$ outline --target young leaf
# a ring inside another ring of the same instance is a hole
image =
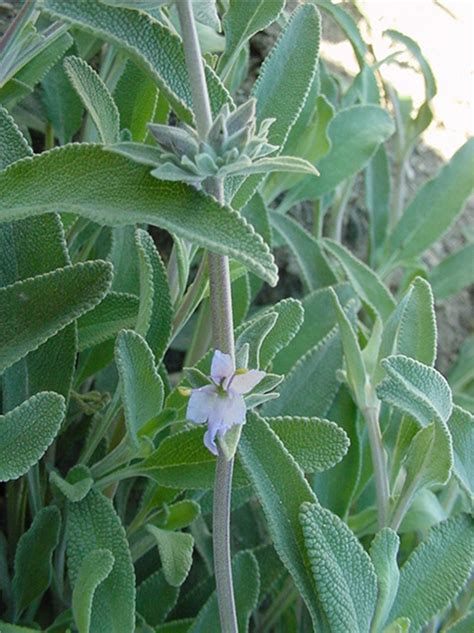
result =
[[[110,292],[95,308],[78,319],[78,350],[82,351],[99,344],[115,336],[121,329],[133,327],[136,323],[138,312],[138,300],[133,294]]]
[[[0,289],[0,320],[2,324],[0,339],[0,372],[35,349],[82,314],[92,309],[105,295],[110,285],[112,270],[110,264],[99,260],[68,266],[12,284]]]
[[[70,502],[77,502],[82,500],[87,495],[93,484],[93,480],[88,468],[80,464],[78,464],[71,469],[65,479],[60,476],[56,471],[51,471],[50,476],[50,481]]]
[[[422,187],[405,211],[402,217],[391,233],[386,248],[392,267],[404,261],[415,258],[427,249],[433,243],[441,237],[461,211],[467,198],[471,193],[473,186],[472,174],[474,170],[474,139],[470,139],[456,152],[448,164],[444,166],[437,176]]]
[[[384,109],[373,105],[358,105],[339,111],[330,122],[328,132],[331,143],[331,150],[321,160],[317,165],[321,176],[317,178],[306,178],[298,184],[284,201],[284,209],[289,208],[297,202],[308,199],[314,200],[333,190],[340,183],[359,172],[368,162],[375,153],[380,145],[392,135],[394,131],[393,121]]]
[[[95,592],[98,587],[110,574],[114,565],[115,560],[110,550],[106,549],[93,549],[84,558],[79,568],[77,580],[72,595],[72,610],[75,622],[78,629],[78,633],[89,633],[90,629],[92,610],[92,606]]]
[[[185,62],[184,52],[180,38],[158,21],[141,12],[107,6],[101,2],[91,2],[80,0],[45,0],[44,9],[56,18],[69,22],[125,50],[139,66],[149,74],[163,91],[177,113],[190,121],[192,117],[192,99]],[[205,72],[213,115],[217,114],[225,103],[231,101],[230,95],[221,83],[213,70],[205,63]]]
[[[304,540],[303,531],[299,522],[299,509],[304,502],[315,503],[315,497],[297,464],[265,421],[254,413],[249,413],[247,424],[243,426],[239,449],[239,456],[265,513],[269,531],[276,550],[282,561],[292,576],[294,581],[310,612],[315,628],[320,624],[319,607]]]
[[[138,586],[137,591],[137,612],[142,615],[148,624],[153,627],[157,626],[165,620],[168,614],[173,608],[177,601],[179,593],[179,589],[167,583],[162,568],[151,575]]]
[[[252,94],[257,100],[257,123],[269,117],[276,119],[269,131],[268,142],[275,145],[282,146],[303,107],[317,68],[320,34],[320,16],[314,5],[305,4],[297,8],[293,13],[284,30],[260,69],[259,77],[252,90]],[[257,175],[245,179],[233,199],[233,208],[240,208],[250,199],[262,178]],[[305,46],[300,48],[297,57],[292,52],[301,42],[305,42]]]
[[[151,478],[163,486],[175,488],[204,489],[213,487],[215,472],[215,458],[203,444],[204,429],[200,428],[192,428],[191,430],[175,433],[163,440],[155,451],[143,462],[137,466],[137,473]],[[236,464],[235,468],[233,486],[238,487],[244,485],[248,485],[248,481],[240,466]]]
[[[286,448],[304,472],[315,472],[329,469],[342,460],[349,448],[349,439],[343,429],[332,421],[316,418],[286,417],[265,418],[267,423],[280,439]]]
[[[159,365],[167,348],[171,336],[173,312],[172,302],[166,269],[150,235],[139,228],[136,234],[136,239],[138,250],[142,257],[141,262],[141,271],[143,283],[147,289],[150,303],[150,317],[145,337],[155,357],[155,363]],[[149,275],[145,276],[145,268]]]
[[[429,283],[417,276],[412,285],[412,291],[401,316],[396,347],[396,353],[405,355],[432,367],[436,358],[437,335],[436,320],[433,297]]]
[[[120,113],[120,126],[129,130],[132,140],[140,144],[144,142],[148,132],[147,124],[154,119],[158,95],[157,87],[152,79],[140,68],[129,59],[119,79],[113,93],[114,100]]]
[[[256,33],[263,30],[277,19],[284,7],[284,0],[257,0],[254,2],[242,2],[239,0],[230,0],[229,7],[223,18],[223,29],[226,41],[225,50],[219,61],[218,71],[220,75],[225,77],[232,64],[236,59],[243,45]]]
[[[446,423],[452,411],[452,395],[448,384],[442,375],[434,369],[405,356],[397,355],[382,360],[382,365],[388,375],[377,387],[377,394],[380,399],[413,416],[424,426],[428,424],[434,419],[438,419]]]
[[[365,200],[370,219],[370,259],[372,267],[377,259],[377,252],[383,244],[385,240],[388,226],[390,210],[391,188],[389,165],[387,153],[385,146],[381,145],[368,164],[365,171]]]
[[[82,59],[71,55],[64,60],[64,67],[70,80],[95,124],[102,142],[106,144],[112,144],[118,142],[120,129],[120,116],[116,105],[107,87],[94,69]]]
[[[239,633],[248,633],[249,622],[251,614],[257,606],[260,584],[259,566],[253,552],[249,551],[240,551],[232,558],[232,572],[234,587],[238,627]],[[207,601],[198,614],[192,625],[186,629],[186,633],[208,633],[214,629],[219,616],[216,592],[214,592]]]
[[[373,271],[361,261],[356,258],[344,247],[338,243],[332,240],[324,239],[322,243],[325,249],[335,257],[342,266],[349,280],[362,301],[368,304],[380,317],[384,323],[386,322],[395,308],[396,304],[390,292]]]
[[[339,382],[336,375],[337,370],[342,367],[342,347],[340,333],[335,329],[310,350],[296,363],[279,388],[280,397],[265,404],[262,410],[265,416],[293,415],[306,417],[311,416],[325,416],[339,387]]]
[[[278,318],[277,312],[269,311],[250,322],[250,324],[244,324],[242,331],[238,336],[236,343],[236,349],[241,350],[245,345],[249,345],[248,363],[250,368],[256,368],[263,367],[260,362],[260,349],[265,338],[273,328]]]
[[[474,463],[472,457],[474,453],[474,416],[468,412],[457,406],[454,406],[448,422],[448,427],[452,438],[454,458],[453,467],[454,474],[461,485],[466,491],[474,503]]]
[[[397,558],[400,542],[398,535],[394,531],[389,528],[385,528],[376,534],[370,546],[370,556],[377,575],[378,594],[376,608],[372,624],[371,631],[377,632],[384,626],[396,596],[398,589],[400,573],[398,567]]]
[[[113,633],[133,633],[135,629],[135,576],[129,548],[123,527],[110,501],[95,490],[91,490],[83,500],[76,503],[69,503],[67,513],[67,549],[69,574],[72,587],[74,592],[79,582],[83,562],[90,553],[99,549],[106,549],[110,551],[115,561],[111,572],[96,589],[92,601],[89,633],[102,633],[106,631]]]
[[[401,569],[399,588],[395,602],[389,617],[390,621],[401,616],[409,618],[411,622],[410,632],[417,633],[433,617],[448,606],[468,580],[472,569],[474,553],[473,518],[466,514],[459,514],[434,527],[430,532],[428,538],[415,549]]]
[[[474,260],[474,242],[467,245],[463,248],[451,254],[430,271],[429,276],[429,280],[432,286],[436,298],[440,300],[446,299],[457,293],[466,287],[474,283],[474,267],[471,265]]]
[[[306,546],[320,604],[331,632],[338,633],[346,633],[350,631],[356,633],[368,633],[377,595],[377,583],[375,570],[368,555],[355,536],[341,519],[316,503],[304,502],[301,507],[300,518]]]
[[[16,479],[27,472],[29,468],[39,461],[56,436],[65,415],[65,402],[63,397],[55,393],[49,392],[42,392],[35,395],[5,415],[0,417],[0,481],[6,481]]]
[[[276,313],[278,317],[275,324],[263,341],[260,351],[260,359],[261,367],[268,367],[273,360],[274,356],[282,349],[288,350],[289,344],[297,334],[301,326],[303,319],[303,309],[301,303],[297,299],[287,298],[271,306],[271,311]]]
[[[190,570],[192,563],[192,556],[194,545],[194,540],[191,534],[180,532],[176,532],[160,529],[153,525],[149,524],[145,527],[156,541],[157,546],[159,551],[164,575],[167,582],[171,585],[177,587],[182,585],[186,578]]]
[[[303,280],[307,289],[310,291],[334,284],[337,280],[320,248],[319,243],[298,223],[290,217],[279,213],[271,213],[270,218],[271,226],[282,239],[288,244],[297,260],[301,270]]]
[[[163,183],[150,176],[146,166],[136,164],[116,154],[102,151],[101,146],[81,144],[65,146],[44,153],[32,159],[17,162],[8,169],[0,173],[0,221],[8,221],[52,211],[72,212],[103,224],[118,226],[136,223],[147,223],[158,226],[212,251],[233,257],[245,265],[252,271],[272,284],[277,282],[277,270],[268,247],[249,225],[234,211],[227,207],[222,207],[213,199],[180,183]]]
[[[120,379],[121,395],[125,413],[126,426],[132,443],[138,448],[139,440],[138,435],[143,425],[158,414],[162,409],[164,394],[164,389],[162,381],[156,369],[152,352],[144,339],[137,333],[130,330],[123,330],[116,339],[115,357]]]
[[[38,598],[46,591],[50,584],[52,576],[52,557],[54,550],[58,544],[61,524],[61,516],[57,507],[51,506],[41,509],[35,516],[30,528],[23,534],[18,543],[15,556],[15,572],[13,580],[13,594],[17,619],[25,608]]]

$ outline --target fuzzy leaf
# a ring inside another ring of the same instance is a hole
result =
[[[430,271],[429,278],[434,293],[437,299],[447,299],[460,291],[464,288],[474,283],[474,267],[472,263],[474,260],[474,243],[470,243],[458,251],[451,254]]]
[[[135,629],[135,576],[129,548],[123,527],[110,501],[94,489],[81,502],[68,504],[67,525],[67,549],[69,574],[72,587],[74,592],[81,577],[81,568],[86,557],[93,551],[105,549],[109,549],[115,561],[111,572],[96,589],[92,601],[89,633],[133,633]]]
[[[146,528],[156,541],[157,546],[159,551],[164,575],[167,582],[171,585],[177,587],[182,585],[186,578],[190,570],[192,563],[192,557],[194,545],[194,540],[191,534],[180,532],[176,532],[160,529],[153,525],[148,524]]]
[[[457,406],[454,406],[448,422],[448,427],[452,438],[454,458],[453,469],[454,474],[459,482],[466,491],[470,497],[472,502],[474,502],[474,462],[472,458],[474,454],[474,416],[468,412]]]
[[[274,230],[288,245],[291,249],[300,267],[303,280],[308,290],[310,291],[334,284],[337,280],[321,250],[319,243],[298,223],[290,217],[279,213],[272,213],[270,216],[271,225]]]
[[[152,352],[144,339],[137,333],[130,330],[123,330],[116,339],[115,358],[120,378],[121,395],[125,413],[125,421],[130,438],[135,447],[139,446],[139,432],[144,425],[161,411],[163,403],[164,393],[163,383],[156,369]]]
[[[413,416],[423,425],[428,425],[434,418],[446,423],[452,411],[452,400],[451,391],[448,384],[442,375],[434,369],[405,356],[397,355],[382,360],[382,364],[388,375],[377,387],[377,394],[380,399]]]
[[[105,295],[110,285],[112,269],[108,263],[98,260],[69,266],[15,283],[0,289],[0,320],[2,324],[0,339],[0,372],[35,349],[82,314],[92,309]]]
[[[380,317],[384,323],[386,322],[395,308],[396,304],[390,292],[373,271],[361,261],[356,258],[344,247],[333,240],[325,239],[323,241],[324,248],[336,258],[342,266],[349,280],[362,301],[368,304]]]
[[[120,126],[130,131],[131,137],[141,148],[148,133],[147,123],[154,119],[155,110],[157,102],[158,92],[156,84],[143,70],[136,65],[129,59],[125,68],[117,83],[113,94],[114,100],[120,113]]]
[[[27,472],[44,454],[56,436],[65,415],[65,405],[64,398],[56,393],[48,392],[40,392],[3,416],[0,416],[0,481],[6,481],[16,479]]]
[[[398,588],[400,575],[397,562],[397,558],[400,542],[398,535],[394,531],[389,528],[385,528],[376,534],[370,546],[370,556],[377,575],[378,595],[376,608],[371,630],[375,632],[379,631],[386,621],[396,596]]]
[[[390,620],[403,616],[409,618],[411,622],[410,632],[415,633],[421,630],[422,626],[451,603],[467,581],[471,573],[474,555],[474,533],[472,516],[461,514],[449,519],[432,528],[426,540],[415,549],[401,569],[399,588],[395,603],[390,614]]]
[[[257,0],[254,2],[242,2],[239,0],[230,0],[229,7],[224,16],[223,23],[223,28],[226,40],[225,51],[219,61],[219,70],[221,75],[225,75],[227,68],[236,59],[239,52],[243,45],[256,33],[263,30],[277,19],[284,6],[284,0]]]
[[[13,580],[13,593],[15,604],[16,617],[20,616],[24,609],[45,592],[50,584],[52,576],[52,555],[59,541],[61,518],[59,510],[54,506],[49,506],[41,509],[35,516],[30,528],[23,534],[18,543],[15,556],[15,574]]]
[[[0,173],[0,221],[9,221],[56,210],[72,212],[103,224],[118,226],[137,223],[147,223],[158,226],[210,250],[233,257],[270,283],[277,283],[277,270],[268,247],[247,223],[228,207],[220,207],[215,200],[181,184],[161,183],[148,174],[148,169],[113,153],[102,151],[100,146],[83,144],[66,146],[42,154],[32,159],[17,162],[8,169]]]
[[[153,78],[179,115],[191,120],[192,116],[192,100],[185,62],[184,52],[180,38],[158,21],[141,12],[107,6],[99,2],[91,2],[87,0],[44,0],[44,9],[56,18],[67,21],[84,30],[95,35],[124,50]],[[215,116],[224,104],[232,99],[212,69],[205,63],[205,70],[212,111]]]
[[[155,627],[164,621],[169,613],[176,603],[179,593],[179,589],[167,583],[164,576],[163,569],[160,569],[141,582],[137,589],[137,610],[144,618],[149,625]]]
[[[0,105],[0,169],[3,169],[16,161],[31,155],[33,153],[26,140],[19,129],[14,120],[6,109]]]
[[[281,350],[288,350],[289,344],[297,334],[301,326],[303,319],[303,309],[301,303],[297,299],[287,298],[271,306],[271,311],[276,313],[278,316],[277,320],[273,327],[264,339],[260,351],[260,359],[261,367],[268,367],[277,353]]]
[[[136,321],[138,313],[138,300],[133,294],[110,292],[95,308],[78,319],[78,335],[79,339],[78,344],[79,352],[105,341],[115,336],[121,329],[133,327]]]
[[[355,536],[341,519],[316,503],[305,503],[301,505],[300,519],[319,601],[332,633],[346,633],[350,631],[356,633],[369,633],[377,594],[377,586],[375,570],[368,555]]]
[[[156,364],[159,365],[167,348],[171,335],[172,327],[173,309],[166,269],[151,236],[139,228],[136,233],[136,241],[139,254],[141,279],[140,280],[141,304],[144,304],[143,313],[149,315],[142,320],[147,321],[143,334],[154,355]]]
[[[239,167],[237,162],[234,169],[230,166],[224,169],[226,174],[231,175],[237,174],[246,176],[256,174],[266,174],[275,172],[309,174],[317,177],[319,173],[313,165],[304,159],[298,157],[288,156],[277,156],[259,159],[248,166]]]
[[[90,629],[93,599],[97,588],[110,574],[114,565],[115,560],[110,550],[106,549],[93,549],[84,558],[79,569],[76,584],[73,591],[72,598],[72,610],[77,628],[79,633],[89,633]]]
[[[391,233],[387,243],[387,250],[392,267],[396,264],[416,257],[422,253],[433,243],[441,237],[461,211],[467,198],[473,189],[474,155],[474,139],[470,139],[455,153],[450,162],[445,165],[434,179],[425,184],[408,206],[399,222]]]
[[[71,502],[77,502],[82,500],[87,495],[93,484],[93,480],[88,468],[80,464],[78,464],[71,469],[65,479],[60,476],[55,470],[50,473],[50,482],[56,486],[61,493]]]
[[[432,367],[436,358],[437,334],[433,295],[429,283],[419,276],[412,284],[413,289],[401,316],[396,347],[396,353],[405,355]]]
[[[252,94],[257,100],[256,118],[258,123],[268,118],[276,118],[269,131],[268,143],[282,147],[303,107],[317,68],[320,36],[320,16],[314,6],[306,4],[295,10],[278,40],[260,68],[259,77],[252,90]],[[261,176],[257,175],[244,180],[233,200],[233,208],[241,208],[251,197],[261,180]],[[295,47],[299,47],[301,42],[305,42],[305,46],[299,48],[298,56],[293,54]]]
[[[64,67],[70,80],[95,124],[102,142],[106,144],[113,144],[119,140],[120,124],[120,116],[116,105],[107,87],[94,69],[81,58],[74,56],[68,56],[64,62]]]
[[[320,161],[317,166],[321,175],[318,179],[306,178],[295,187],[284,202],[284,208],[288,208],[297,202],[308,199],[314,200],[333,190],[337,185],[358,172],[366,165],[382,143],[388,139],[394,132],[394,125],[392,119],[384,109],[374,105],[358,105],[339,111],[329,123],[328,133],[331,143],[331,150]]]
[[[311,416],[325,416],[339,387],[339,383],[336,375],[336,371],[342,367],[342,349],[341,338],[337,330],[333,330],[328,336],[311,349],[295,364],[282,383],[279,388],[280,397],[267,403],[263,408],[264,416],[270,416],[293,415],[306,417]]]
[[[292,576],[294,581],[310,612],[315,628],[320,624],[319,608],[304,539],[303,531],[299,522],[299,509],[304,502],[315,503],[315,497],[297,464],[285,448],[280,440],[264,420],[254,413],[248,415],[248,422],[243,428],[239,448],[239,456],[261,504],[267,521],[269,532],[276,550],[282,561]]]
[[[286,448],[304,472],[314,472],[327,470],[342,460],[349,447],[349,440],[343,429],[333,422],[325,419],[293,417],[285,417],[265,418],[267,423],[280,439]]]
[[[260,360],[260,350],[264,340],[277,322],[278,317],[277,312],[269,311],[253,320],[248,324],[244,324],[238,337],[236,343],[236,349],[241,350],[245,345],[249,345],[248,362],[250,368],[257,368],[262,367]]]

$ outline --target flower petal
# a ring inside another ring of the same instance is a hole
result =
[[[215,408],[216,402],[218,399],[214,385],[209,385],[198,389],[193,389],[189,400],[186,415],[187,418],[197,424],[202,424],[207,421]]]
[[[215,439],[217,432],[217,428],[210,425],[204,435],[204,443],[207,449],[213,454],[217,456],[218,452],[216,444]]]
[[[211,378],[216,384],[220,384],[224,378],[229,378],[233,374],[234,370],[234,364],[232,359],[230,355],[222,353],[220,350],[215,350],[212,361],[211,368]]]
[[[228,398],[226,398],[227,402],[224,421],[225,421],[226,430],[235,424],[239,425],[245,423],[247,407],[244,398],[239,394],[233,395],[229,394]]]
[[[252,390],[264,377],[266,374],[266,372],[260,370],[256,370],[252,369],[244,373],[235,375],[229,387],[229,390],[238,394],[245,394]]]

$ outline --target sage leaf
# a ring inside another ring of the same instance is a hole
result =
[[[50,476],[50,481],[64,496],[68,501],[75,502],[81,501],[88,493],[94,483],[88,468],[80,464],[78,464],[70,470],[66,478],[62,478],[56,471],[51,471]]]
[[[0,481],[6,481],[17,478],[24,474],[35,464],[39,461],[56,436],[65,415],[65,402],[63,397],[55,393],[49,392],[40,392],[3,416],[0,416]]]
[[[11,164],[27,156],[31,156],[33,153],[26,140],[10,114],[4,107],[0,105],[0,169],[4,169]]]
[[[376,608],[372,624],[371,631],[377,632],[381,630],[385,623],[394,601],[398,590],[400,574],[397,562],[397,558],[400,542],[398,535],[394,531],[389,528],[385,528],[376,534],[370,546],[370,556],[377,575],[378,594]]]
[[[272,213],[270,216],[271,225],[274,230],[291,249],[300,267],[303,280],[308,291],[312,291],[327,286],[334,284],[337,280],[329,265],[328,261],[323,253],[317,240],[312,236],[298,223],[292,218],[279,213]]]
[[[145,424],[160,413],[163,404],[164,392],[163,384],[155,366],[153,355],[145,340],[137,333],[130,330],[123,330],[116,339],[115,358],[120,378],[120,387],[125,416],[125,420],[130,439],[135,446],[139,446],[139,432]]]
[[[137,223],[150,223],[210,250],[233,257],[248,267],[251,271],[274,285],[277,280],[277,270],[268,247],[249,224],[228,207],[220,207],[215,200],[181,184],[163,183],[149,175],[147,167],[132,162],[118,155],[103,151],[100,145],[69,145],[46,152],[32,159],[17,162],[8,169],[0,173],[0,221],[9,221],[56,210],[63,212],[69,211],[103,224],[118,226]]]
[[[86,557],[93,551],[106,549],[111,551],[114,561],[113,568],[96,589],[92,601],[89,632],[94,633],[102,633],[106,631],[113,633],[133,633],[135,629],[135,575],[129,548],[123,527],[110,500],[92,489],[84,499],[76,503],[68,503],[67,512],[67,528],[66,532],[69,576],[74,593],[81,576],[81,568]]]
[[[138,65],[146,71],[163,91],[177,113],[190,121],[192,117],[192,98],[185,63],[184,52],[180,38],[157,20],[151,20],[145,13],[107,6],[100,2],[89,2],[89,0],[45,0],[43,9],[58,19],[64,20],[101,38],[126,51]],[[212,111],[215,116],[224,104],[231,101],[230,95],[221,83],[213,70],[205,63],[205,71]]]
[[[412,285],[412,291],[409,296],[401,317],[399,327],[396,349],[396,353],[405,355],[432,367],[436,358],[437,336],[436,319],[433,296],[430,284],[420,277],[416,277]]]
[[[147,73],[129,59],[119,79],[113,93],[113,97],[120,114],[120,126],[129,130],[133,141],[141,147],[148,133],[147,123],[154,119],[158,96],[158,90],[155,83]]]
[[[119,141],[120,116],[116,105],[107,87],[93,68],[83,59],[70,55],[64,61],[64,68],[71,82],[91,117],[97,129],[102,142],[106,144],[111,144]]]
[[[291,417],[283,417],[265,418],[267,423],[280,439],[286,448],[304,472],[314,472],[327,470],[342,460],[349,448],[349,439],[344,430],[335,423],[325,419],[313,418]]]
[[[376,312],[385,323],[395,308],[396,304],[390,292],[374,272],[365,264],[352,255],[347,249],[340,244],[332,240],[324,239],[322,243],[325,249],[335,257],[343,267],[344,271],[359,297]]]
[[[433,243],[441,237],[461,211],[467,198],[471,193],[473,186],[472,174],[474,170],[474,139],[470,139],[455,153],[450,162],[446,164],[435,178],[424,185],[406,209],[402,217],[391,233],[386,246],[386,252],[390,254],[389,259],[392,266],[416,257],[422,253]]]
[[[142,582],[139,585],[137,589],[137,611],[146,621],[150,626],[155,627],[164,621],[171,610],[175,605],[178,599],[179,589],[169,584],[166,580],[162,568],[152,574]]]
[[[77,322],[78,326],[78,350],[82,351],[112,338],[122,329],[133,327],[137,321],[139,303],[136,296],[125,293],[110,292],[96,307],[79,318]]]
[[[302,529],[299,522],[299,507],[305,502],[314,502],[315,498],[299,467],[279,439],[264,420],[254,413],[249,413],[247,423],[243,427],[238,452],[240,458],[264,511],[271,537],[276,550],[283,563],[290,573],[309,610],[315,626],[320,623],[319,608]]]
[[[474,533],[472,516],[460,513],[432,528],[426,540],[416,547],[401,569],[399,588],[395,602],[389,617],[390,620],[403,616],[409,618],[411,622],[410,632],[417,633],[425,623],[450,604],[467,581],[471,573],[474,555]]]
[[[386,358],[380,362],[387,373],[387,377],[377,386],[377,394],[380,399],[415,417],[423,425],[428,425],[434,418],[446,423],[452,411],[452,395],[448,384],[442,375],[434,369],[406,356],[397,355]]]
[[[78,573],[77,581],[72,594],[72,610],[77,628],[79,633],[89,633],[90,629],[92,610],[92,605],[95,592],[97,588],[110,574],[114,565],[114,558],[110,550],[106,549],[93,549],[84,558],[80,566]]]
[[[460,407],[454,406],[450,417],[448,421],[448,427],[452,438],[453,448],[453,472],[461,486],[465,489],[472,502],[474,502],[474,464],[472,458],[474,451],[474,416]]]
[[[0,339],[0,372],[7,368],[30,352],[36,349],[43,343],[82,314],[93,308],[105,295],[111,283],[111,267],[108,263],[98,260],[68,266],[17,282],[0,289],[0,320],[2,324]]]
[[[15,572],[12,585],[16,617],[20,616],[24,609],[45,592],[50,584],[52,576],[52,555],[59,541],[61,521],[61,515],[57,507],[50,506],[41,509],[35,516],[29,529],[23,534],[18,543],[15,556]]]
[[[377,594],[377,583],[375,570],[368,555],[355,536],[341,519],[316,503],[305,502],[301,505],[300,518],[306,546],[319,600],[330,630],[335,633],[346,633],[350,631],[361,633],[369,633]]]
[[[145,529],[152,535],[156,542],[160,555],[164,575],[167,582],[171,585],[177,587],[183,584],[190,570],[192,563],[192,556],[194,545],[194,540],[191,534],[180,532],[176,532],[160,529],[153,525],[148,524]]]
[[[441,300],[446,299],[456,294],[466,287],[474,283],[474,267],[471,265],[474,260],[474,242],[451,254],[443,260],[429,272],[429,280],[432,286],[436,298]]]

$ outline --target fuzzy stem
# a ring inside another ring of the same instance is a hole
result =
[[[370,446],[374,473],[377,501],[378,521],[380,529],[387,525],[389,504],[389,481],[386,456],[383,445],[382,437],[378,417],[378,408],[374,407],[366,407],[364,411],[364,415],[367,425],[369,442]]]
[[[230,548],[230,506],[233,466],[233,460],[227,461],[220,449],[216,465],[213,507],[213,544],[216,587],[222,633],[238,633],[238,629],[233,588]],[[191,89],[197,131],[200,138],[204,138],[212,124],[212,116],[199,43],[190,0],[181,0],[177,5],[188,73]],[[208,253],[211,307],[214,347],[234,358],[234,346],[231,289],[228,257]],[[223,203],[223,182],[215,180],[209,184],[208,191],[216,197],[219,202]]]

